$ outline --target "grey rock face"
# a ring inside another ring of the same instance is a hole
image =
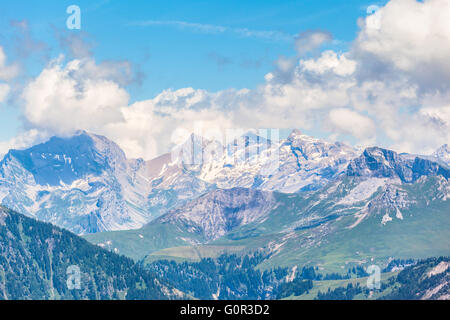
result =
[[[402,182],[409,183],[415,182],[422,176],[441,175],[446,178],[450,178],[450,170],[437,163],[430,160],[417,157],[412,158],[409,156],[398,154],[396,152],[376,147],[366,148],[361,156],[351,161],[348,166],[346,172],[347,176],[353,176],[385,178],[399,178]]]
[[[193,135],[174,153],[169,153],[148,161],[141,159],[128,159],[118,145],[104,137],[80,131],[72,137],[62,138],[55,137],[46,142],[24,150],[11,150],[0,163],[0,203],[16,211],[65,228],[79,234],[139,228],[169,211],[216,189],[248,188],[261,191],[291,193],[318,190],[344,173],[350,176],[400,178],[402,182],[413,182],[425,175],[441,175],[448,179],[450,170],[436,158],[445,159],[449,147],[443,147],[432,157],[426,158],[400,154],[380,148],[367,148],[359,158],[357,150],[339,142],[331,143],[305,135],[295,129],[287,139],[274,142],[249,132],[225,146],[216,141],[212,141]],[[240,218],[220,213],[220,231],[240,223]],[[260,193],[252,194],[258,201]],[[201,229],[210,230],[206,224]],[[220,207],[227,207],[224,200]]]
[[[186,205],[178,209],[173,210],[155,221],[157,223],[183,224],[185,228],[190,229],[194,232],[201,233],[206,241],[214,240],[219,238],[236,228],[254,222],[263,222],[275,202],[272,193],[249,189],[241,188],[236,188],[227,190],[215,190],[190,202]]]
[[[141,208],[145,208],[147,186],[143,172],[143,163],[127,160],[124,153],[116,144],[101,136],[80,132],[74,136],[67,138],[52,138],[48,142],[23,150],[11,150],[0,163],[0,203],[16,211],[65,228],[79,234],[139,227],[147,221],[146,214]]]

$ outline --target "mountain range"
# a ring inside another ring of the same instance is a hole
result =
[[[16,211],[65,228],[79,234],[139,228],[169,210],[212,190],[242,187],[269,191],[294,192],[318,189],[342,172],[350,160],[357,156],[357,150],[340,143],[330,143],[309,137],[296,130],[285,140],[273,142],[249,133],[225,146],[217,142],[193,135],[180,148],[180,152],[167,153],[153,160],[128,159],[118,145],[104,137],[81,131],[70,137],[53,137],[49,141],[24,150],[10,150],[0,163],[0,203]],[[188,159],[201,156],[201,162],[192,164]],[[214,151],[216,156],[207,158]]]
[[[165,154],[152,160],[128,159],[119,146],[105,137],[81,131],[70,137],[54,137],[43,143],[24,150],[10,150],[0,162],[0,204],[24,215],[14,214],[3,208],[3,217],[21,217],[15,222],[18,235],[14,247],[31,245],[26,241],[30,236],[20,232],[26,215],[81,235],[103,253],[109,251],[114,261],[117,252],[136,261],[144,268],[164,259],[179,261],[199,261],[206,258],[218,258],[225,254],[253,255],[256,250],[265,256],[254,267],[263,270],[315,266],[324,272],[340,273],[349,267],[374,263],[385,266],[394,259],[416,259],[449,255],[450,191],[449,146],[444,145],[431,155],[413,155],[376,147],[358,149],[339,142],[331,143],[305,135],[296,129],[285,139],[274,141],[249,132],[225,145],[193,134],[182,144]],[[180,294],[157,281],[154,289],[169,299]],[[134,282],[127,282],[126,289],[113,291],[130,292],[129,297],[144,294],[133,289]],[[246,297],[244,293],[234,287],[235,296]],[[261,290],[256,296],[261,297],[268,292]],[[48,298],[53,289],[43,293]],[[70,294],[61,289],[60,295]],[[94,292],[98,297],[105,293]]]
[[[109,231],[136,229],[145,225],[163,214],[213,190],[239,187],[257,190],[286,193],[310,192],[322,188],[349,169],[348,165],[357,158],[361,151],[340,143],[330,143],[304,135],[296,129],[286,139],[274,142],[251,133],[246,134],[225,146],[218,142],[193,135],[177,150],[148,161],[140,159],[128,159],[118,145],[104,137],[81,131],[70,137],[53,137],[49,141],[24,150],[10,150],[0,163],[0,203],[16,211],[65,228],[78,234],[85,234]],[[418,172],[416,167],[428,163],[439,163],[441,168],[449,164],[449,148],[445,144],[433,156],[423,157],[403,154],[390,161],[395,165],[407,162]],[[404,181],[417,178],[392,171],[391,176],[396,175]],[[365,163],[354,163],[355,166],[370,165],[371,158]],[[409,159],[420,159],[412,164]]]
[[[264,262],[266,267],[291,266],[307,262],[325,267],[331,271],[337,271],[344,264],[378,260],[384,264],[391,258],[422,258],[431,255],[447,255],[450,242],[448,231],[449,219],[450,170],[447,165],[379,148],[368,148],[358,157],[350,161],[343,173],[318,190],[291,194],[245,188],[218,189],[203,195],[178,208],[173,209],[140,229],[116,232],[106,232],[85,236],[88,240],[139,260],[144,258],[149,261],[165,258],[192,258],[206,256],[212,252],[249,251],[262,248],[271,253],[271,258]]]

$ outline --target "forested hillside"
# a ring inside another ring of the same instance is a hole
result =
[[[313,282],[348,279],[367,275],[362,267],[356,267],[348,270],[346,274],[331,273],[324,274],[319,272],[317,267],[309,266],[286,268],[277,267],[273,269],[261,270],[257,267],[271,256],[260,250],[247,255],[229,254],[223,254],[216,258],[204,258],[197,262],[188,262],[176,263],[175,261],[163,260],[148,262],[142,260],[143,267],[160,277],[166,277],[175,287],[196,298],[209,300],[214,299],[222,300],[233,299],[252,299],[256,300],[269,299],[281,299],[292,296],[299,296],[308,292],[314,287]]]
[[[415,265],[410,266],[401,271],[396,278],[391,278],[386,288],[392,288],[390,292],[388,290],[383,298],[386,299],[402,299],[406,300],[429,299],[450,300],[450,257],[441,257],[439,258],[432,258],[424,260]]]
[[[198,262],[189,262],[177,263],[173,261],[164,260],[158,261],[145,265],[147,269],[161,277],[163,276],[170,280],[177,288],[197,298],[209,300],[217,299],[221,300],[228,299],[272,299],[276,297],[278,285],[284,282],[289,273],[288,268],[280,268],[273,270],[262,272],[254,268],[260,263],[268,257],[262,253],[258,252],[251,255],[244,256],[223,254],[216,259],[207,258],[202,259]]]
[[[196,298],[209,300],[216,299],[222,300],[231,299],[279,299],[290,298],[328,300],[379,299],[409,300],[414,299],[449,299],[450,291],[450,259],[446,257],[432,258],[418,261],[410,260],[394,260],[383,270],[380,288],[372,290],[367,287],[368,274],[364,266],[355,266],[346,270],[345,274],[332,273],[328,274],[320,273],[318,267],[308,266],[289,268],[279,268],[263,270],[258,269],[258,265],[271,257],[261,252],[256,252],[249,255],[224,254],[215,259],[209,258],[202,259],[198,262],[187,262],[177,263],[173,261],[163,260],[148,263],[143,266],[160,277],[166,277],[178,288],[184,292]]]
[[[176,298],[178,291],[171,289],[147,271],[143,270],[130,259],[107,251],[91,244],[85,240],[67,231],[46,223],[39,222],[0,206],[0,299],[159,299]],[[76,271],[78,267],[80,271],[79,287],[76,281]]]
[[[369,298],[386,300],[448,300],[450,297],[450,257],[440,257],[422,260],[417,262],[405,261],[409,265],[397,274],[382,282],[379,290],[370,290],[365,286],[363,281],[352,283],[324,292],[319,292],[316,299],[323,300],[342,300],[365,299]]]

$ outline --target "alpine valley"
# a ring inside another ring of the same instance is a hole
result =
[[[41,297],[60,298],[69,294],[52,282],[52,272],[60,272],[73,255],[79,256],[80,264],[91,264],[92,253],[108,262],[112,273],[103,277],[119,277],[115,272],[124,272],[111,286],[102,278],[92,280],[96,291],[82,293],[99,298],[131,297],[170,298],[189,297],[207,299],[335,298],[347,293],[350,298],[406,298],[410,283],[402,282],[408,274],[420,294],[416,298],[448,299],[450,292],[449,270],[450,242],[450,148],[446,144],[431,155],[405,154],[377,147],[358,149],[339,142],[331,143],[302,134],[296,129],[285,139],[273,140],[249,132],[226,144],[194,135],[171,152],[151,160],[128,159],[119,146],[105,137],[81,131],[70,137],[54,137],[43,143],[24,150],[10,150],[0,163],[0,204],[7,209],[0,210],[1,250],[13,242],[27,267],[43,261],[54,261],[32,276],[44,290]],[[384,287],[376,295],[358,287],[366,278],[368,265],[379,265],[383,270]],[[19,264],[10,254],[0,265],[0,293],[6,298],[16,290],[5,286],[5,275]],[[46,248],[36,259],[31,252],[39,243]],[[58,246],[63,244],[70,248],[64,255]],[[148,290],[144,293],[136,283],[144,283]],[[31,292],[24,292],[19,298],[33,297]],[[82,254],[75,248],[84,247]],[[35,237],[41,242],[29,241]]]

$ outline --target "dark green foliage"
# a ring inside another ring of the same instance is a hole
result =
[[[399,273],[397,277],[390,279],[389,285],[394,288],[391,292],[382,297],[383,299],[400,300],[413,300],[425,298],[430,299],[436,299],[440,296],[446,295],[450,295],[450,269],[446,269],[446,271],[438,273],[434,275],[428,274],[430,270],[441,263],[448,264],[450,261],[450,257],[441,257],[437,258],[431,258],[420,261],[415,265],[407,267]],[[426,296],[427,293],[432,291],[435,293],[430,296]]]
[[[313,281],[350,279],[350,274],[343,275],[334,273],[324,275],[317,272],[317,268],[305,266],[293,274],[294,270],[287,268],[278,268],[262,271],[256,267],[271,256],[259,251],[252,254],[243,256],[223,254],[216,259],[206,258],[198,262],[189,262],[177,263],[173,261],[160,260],[144,266],[158,277],[166,277],[175,287],[192,296],[199,299],[282,299],[293,295],[298,296],[309,292],[313,287]]]
[[[353,268],[352,269],[352,273],[354,273],[355,274],[357,278],[361,278],[369,276],[369,275],[366,271],[363,266],[359,266],[359,265]]]
[[[382,272],[390,272],[396,269],[400,269],[416,264],[417,261],[413,259],[395,259],[391,261],[390,261],[388,265],[384,268]]]
[[[367,291],[367,289],[362,289],[358,282],[355,286],[351,283],[349,283],[346,288],[342,287],[337,288],[334,290],[327,289],[329,290],[325,293],[319,292],[317,296],[316,300],[353,300],[353,298],[358,294],[360,294],[364,291],[362,290]]]
[[[450,261],[449,257],[441,257],[439,258],[431,258],[419,261],[410,260],[396,260],[390,263],[385,270],[389,270],[393,268],[405,265],[410,265],[405,268],[396,276],[389,278],[389,280],[382,282],[380,290],[375,290],[376,294],[379,299],[397,300],[436,299],[450,295],[450,269],[445,269],[445,267]],[[371,292],[368,288],[360,286],[358,282],[354,285],[350,283],[345,287],[339,287],[333,290],[328,289],[325,293],[319,292],[316,299],[321,300],[350,300],[354,299],[356,295],[362,294],[361,298],[365,298],[369,297]],[[441,263],[443,267],[437,274],[430,274],[430,271]],[[358,267],[350,272],[358,274]]]
[[[338,273],[328,273],[324,275],[316,272],[317,268],[311,267],[303,267],[301,272],[299,276],[302,279],[306,279],[319,281],[324,280],[339,280],[348,279],[351,277],[350,274],[343,275]]]
[[[34,220],[0,207],[0,299],[115,299],[119,298],[148,299],[162,299],[166,298],[161,290],[161,286],[149,272],[142,269],[130,259],[104,250],[69,232],[46,223],[38,222]],[[81,273],[81,288],[69,290],[67,283],[67,268],[72,265],[79,266]]]
[[[335,273],[323,275],[317,272],[317,268],[304,266],[293,274],[293,270],[288,268],[278,268],[262,271],[258,267],[271,256],[259,251],[245,256],[224,254],[216,259],[203,259],[199,262],[191,263],[177,263],[170,261],[158,261],[145,266],[137,265],[130,259],[104,250],[69,232],[46,223],[42,223],[0,207],[0,299],[163,299],[186,296],[182,294],[176,295],[172,286],[198,299],[280,299],[291,296],[300,296],[309,292],[313,287],[313,281],[350,279],[353,275],[359,278],[368,276],[363,266],[351,267],[345,275]],[[391,271],[396,268],[404,268],[398,275],[382,282],[380,290],[375,290],[376,297],[384,299],[436,299],[450,295],[450,269],[429,274],[438,265],[447,266],[450,260],[447,256],[419,261],[407,260],[393,260],[384,271]],[[369,297],[370,290],[356,282],[317,295],[316,299],[344,300]],[[74,265],[79,266],[81,273],[81,288],[70,290],[67,285],[67,268]]]
[[[293,294],[300,295],[311,289],[313,285],[312,279],[323,275],[317,275],[313,268],[303,268],[302,273],[298,272],[292,281],[287,280],[291,274],[291,270],[287,268],[278,268],[271,270],[261,271],[255,268],[263,261],[270,257],[260,252],[256,252],[250,255],[241,256],[224,254],[216,259],[203,259],[199,262],[191,263],[186,262],[178,263],[171,261],[159,261],[149,264],[145,267],[159,276],[165,276],[179,289],[199,299],[265,299],[277,299],[286,297]]]
[[[302,280],[298,278],[297,278],[293,281],[288,283],[284,283],[279,286],[277,295],[277,299],[281,299],[292,295],[297,296],[299,296],[310,291],[309,290],[313,288],[313,281],[311,280]]]
[[[349,274],[344,275],[337,273],[328,273],[324,276],[322,278],[320,274],[319,277],[317,280],[339,280],[350,279],[351,277],[351,275]]]
[[[288,269],[279,269],[261,272],[255,268],[258,264],[267,258],[264,254],[258,252],[251,255],[242,256],[234,255],[222,255],[216,259],[206,258],[198,262],[190,263],[186,262],[180,263],[176,263],[173,261],[158,261],[147,265],[146,268],[159,277],[166,277],[176,287],[186,293],[191,295],[196,298],[208,300],[216,298],[223,299],[266,299],[272,297],[274,289],[278,284],[285,280],[288,273]]]

